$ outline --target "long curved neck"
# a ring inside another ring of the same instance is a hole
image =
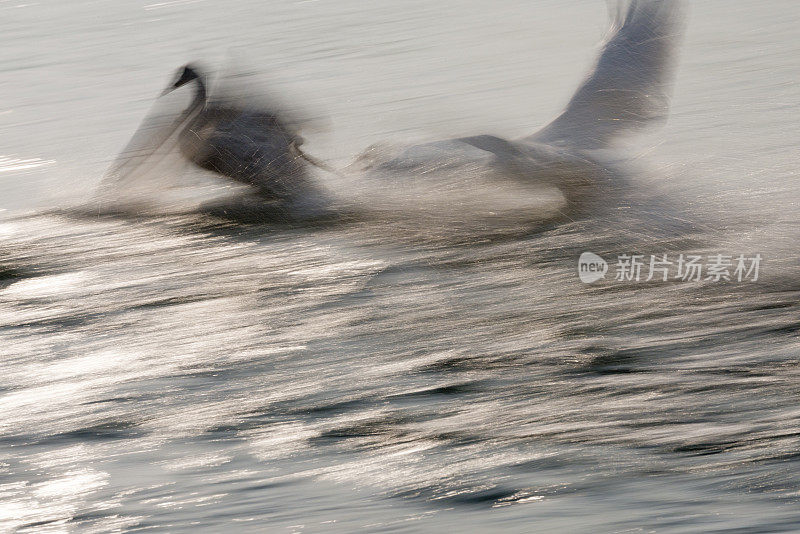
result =
[[[195,87],[195,91],[193,99],[189,106],[181,113],[176,122],[176,127],[185,132],[198,126],[198,120],[202,120],[207,101],[207,92],[203,77],[199,76],[193,80]],[[186,138],[186,134],[181,137]]]
[[[203,76],[199,76],[194,80],[195,86],[195,92],[194,97],[191,103],[183,113],[180,119],[181,127],[181,133],[178,140],[180,149],[186,158],[193,161],[204,158],[205,140],[200,137],[204,125],[208,118],[206,113],[207,95],[206,85]]]
[[[185,113],[186,118],[192,117],[193,118],[205,107],[207,99],[207,94],[206,85],[203,77],[199,75],[194,81],[195,83],[195,92],[193,100],[189,107],[187,109]]]

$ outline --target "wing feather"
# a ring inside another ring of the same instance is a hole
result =
[[[605,147],[621,135],[665,120],[669,110],[672,84],[676,61],[676,48],[682,37],[685,7],[683,0],[631,0],[617,3],[617,13],[595,66],[570,100],[565,110],[550,124],[525,140],[542,143],[575,146],[588,149]]]

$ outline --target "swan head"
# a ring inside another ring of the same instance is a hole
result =
[[[187,64],[177,70],[174,80],[171,84],[166,87],[161,96],[165,95],[183,86],[192,81],[200,79],[200,75],[195,65],[191,64]]]

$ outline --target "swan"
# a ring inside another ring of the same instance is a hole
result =
[[[552,121],[534,133],[518,139],[507,139],[490,135],[471,136],[413,145],[388,154],[371,155],[369,151],[361,157],[360,171],[368,174],[391,175],[400,172],[406,175],[450,176],[468,171],[470,175],[520,184],[555,187],[563,195],[561,208],[557,210],[556,217],[570,219],[581,216],[600,205],[611,205],[610,197],[624,191],[624,185],[619,175],[608,170],[608,150],[626,137],[664,123],[668,116],[677,60],[678,46],[684,35],[686,3],[682,0],[623,0],[613,6],[612,23],[594,66],[574,93],[563,111]]]
[[[287,211],[303,209],[311,212],[327,203],[326,194],[309,173],[308,165],[314,165],[330,170],[324,163],[306,154],[300,149],[303,139],[282,112],[267,106],[249,105],[221,92],[213,97],[209,95],[207,78],[200,66],[188,63],[178,70],[173,80],[161,93],[161,98],[186,85],[193,85],[194,90],[191,102],[177,117],[149,115],[107,172],[103,182],[103,193],[108,194],[110,185],[130,184],[145,175],[177,148],[180,155],[191,164],[251,187],[252,191],[264,202]]]

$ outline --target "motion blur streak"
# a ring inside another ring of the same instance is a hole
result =
[[[518,192],[516,184],[476,185],[496,207],[516,201],[521,209],[477,222],[458,216],[486,205],[455,188],[400,190],[383,205],[376,195],[374,213],[324,224],[249,224],[182,207],[230,193],[228,184],[208,175],[167,171],[153,178],[149,209],[114,216],[84,208],[103,175],[177,67],[197,58],[221,66],[231,46],[267,74],[267,85],[289,105],[331,121],[304,132],[308,152],[342,167],[366,147],[381,140],[409,143],[487,133],[518,140],[558,116],[590,66],[608,22],[604,2],[592,0],[395,2],[241,2],[221,9],[217,2],[15,2],[0,2],[0,133],[0,483],[0,530],[25,532],[193,531],[292,532],[544,531],[779,532],[796,530],[800,520],[798,302],[797,152],[800,51],[796,35],[800,6],[791,0],[692,3],[667,127],[631,148],[637,159],[623,168],[627,188],[599,205],[608,209],[554,224],[526,220],[516,214],[559,201],[557,191]],[[579,281],[576,260],[588,250],[608,260],[622,253],[748,254],[764,257],[758,283]]]

